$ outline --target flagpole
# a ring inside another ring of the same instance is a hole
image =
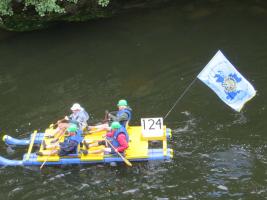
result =
[[[167,117],[175,107],[177,104],[184,96],[195,82],[197,80],[197,76],[187,87],[175,102],[171,108],[167,113],[164,118],[165,120]]]

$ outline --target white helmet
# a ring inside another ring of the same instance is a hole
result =
[[[81,110],[83,108],[79,105],[81,104],[76,103],[75,102],[71,108],[70,108],[72,111],[77,110]]]

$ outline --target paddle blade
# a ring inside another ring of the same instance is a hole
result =
[[[123,158],[124,162],[129,166],[132,167],[132,163],[128,160],[125,158]]]

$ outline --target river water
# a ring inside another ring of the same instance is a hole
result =
[[[263,1],[237,1],[204,0],[196,1],[175,2],[161,7],[120,14],[112,18],[85,23],[59,25],[46,30],[25,33],[1,35],[0,42],[0,110],[1,116],[0,121],[1,135],[8,134],[15,137],[27,137],[34,129],[44,130],[47,125],[66,115],[74,102],[78,102],[91,113],[92,124],[104,118],[104,110],[116,110],[116,101],[125,97],[134,111],[134,117],[131,123],[139,126],[141,117],[155,117],[164,116],[184,90],[195,78],[219,48],[238,69],[257,89],[257,95],[249,102],[240,113],[235,112],[219,100],[217,96],[200,81],[196,81],[164,122],[169,127],[173,129],[173,137],[169,144],[174,150],[174,159],[169,162],[156,162],[134,163],[132,168],[124,166],[113,167],[105,165],[81,166],[44,167],[41,172],[38,167],[0,167],[0,199],[43,199],[158,199],[267,199],[267,142],[265,124],[267,119],[266,108],[267,91],[266,86],[267,74],[267,4]],[[26,148],[10,149],[2,142],[0,146],[0,154],[8,158],[21,159]]]

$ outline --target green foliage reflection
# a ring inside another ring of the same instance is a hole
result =
[[[52,13],[57,13],[62,14],[60,13],[65,13],[64,5],[67,3],[73,3],[77,4],[79,0],[17,0],[17,4],[22,4],[24,7],[23,11],[26,11],[29,7],[33,7],[38,15],[43,17],[47,14]],[[15,13],[12,9],[14,6],[14,1],[10,0],[0,0],[0,16],[11,16]],[[110,1],[111,0],[92,0],[99,5],[103,7],[107,7]]]

